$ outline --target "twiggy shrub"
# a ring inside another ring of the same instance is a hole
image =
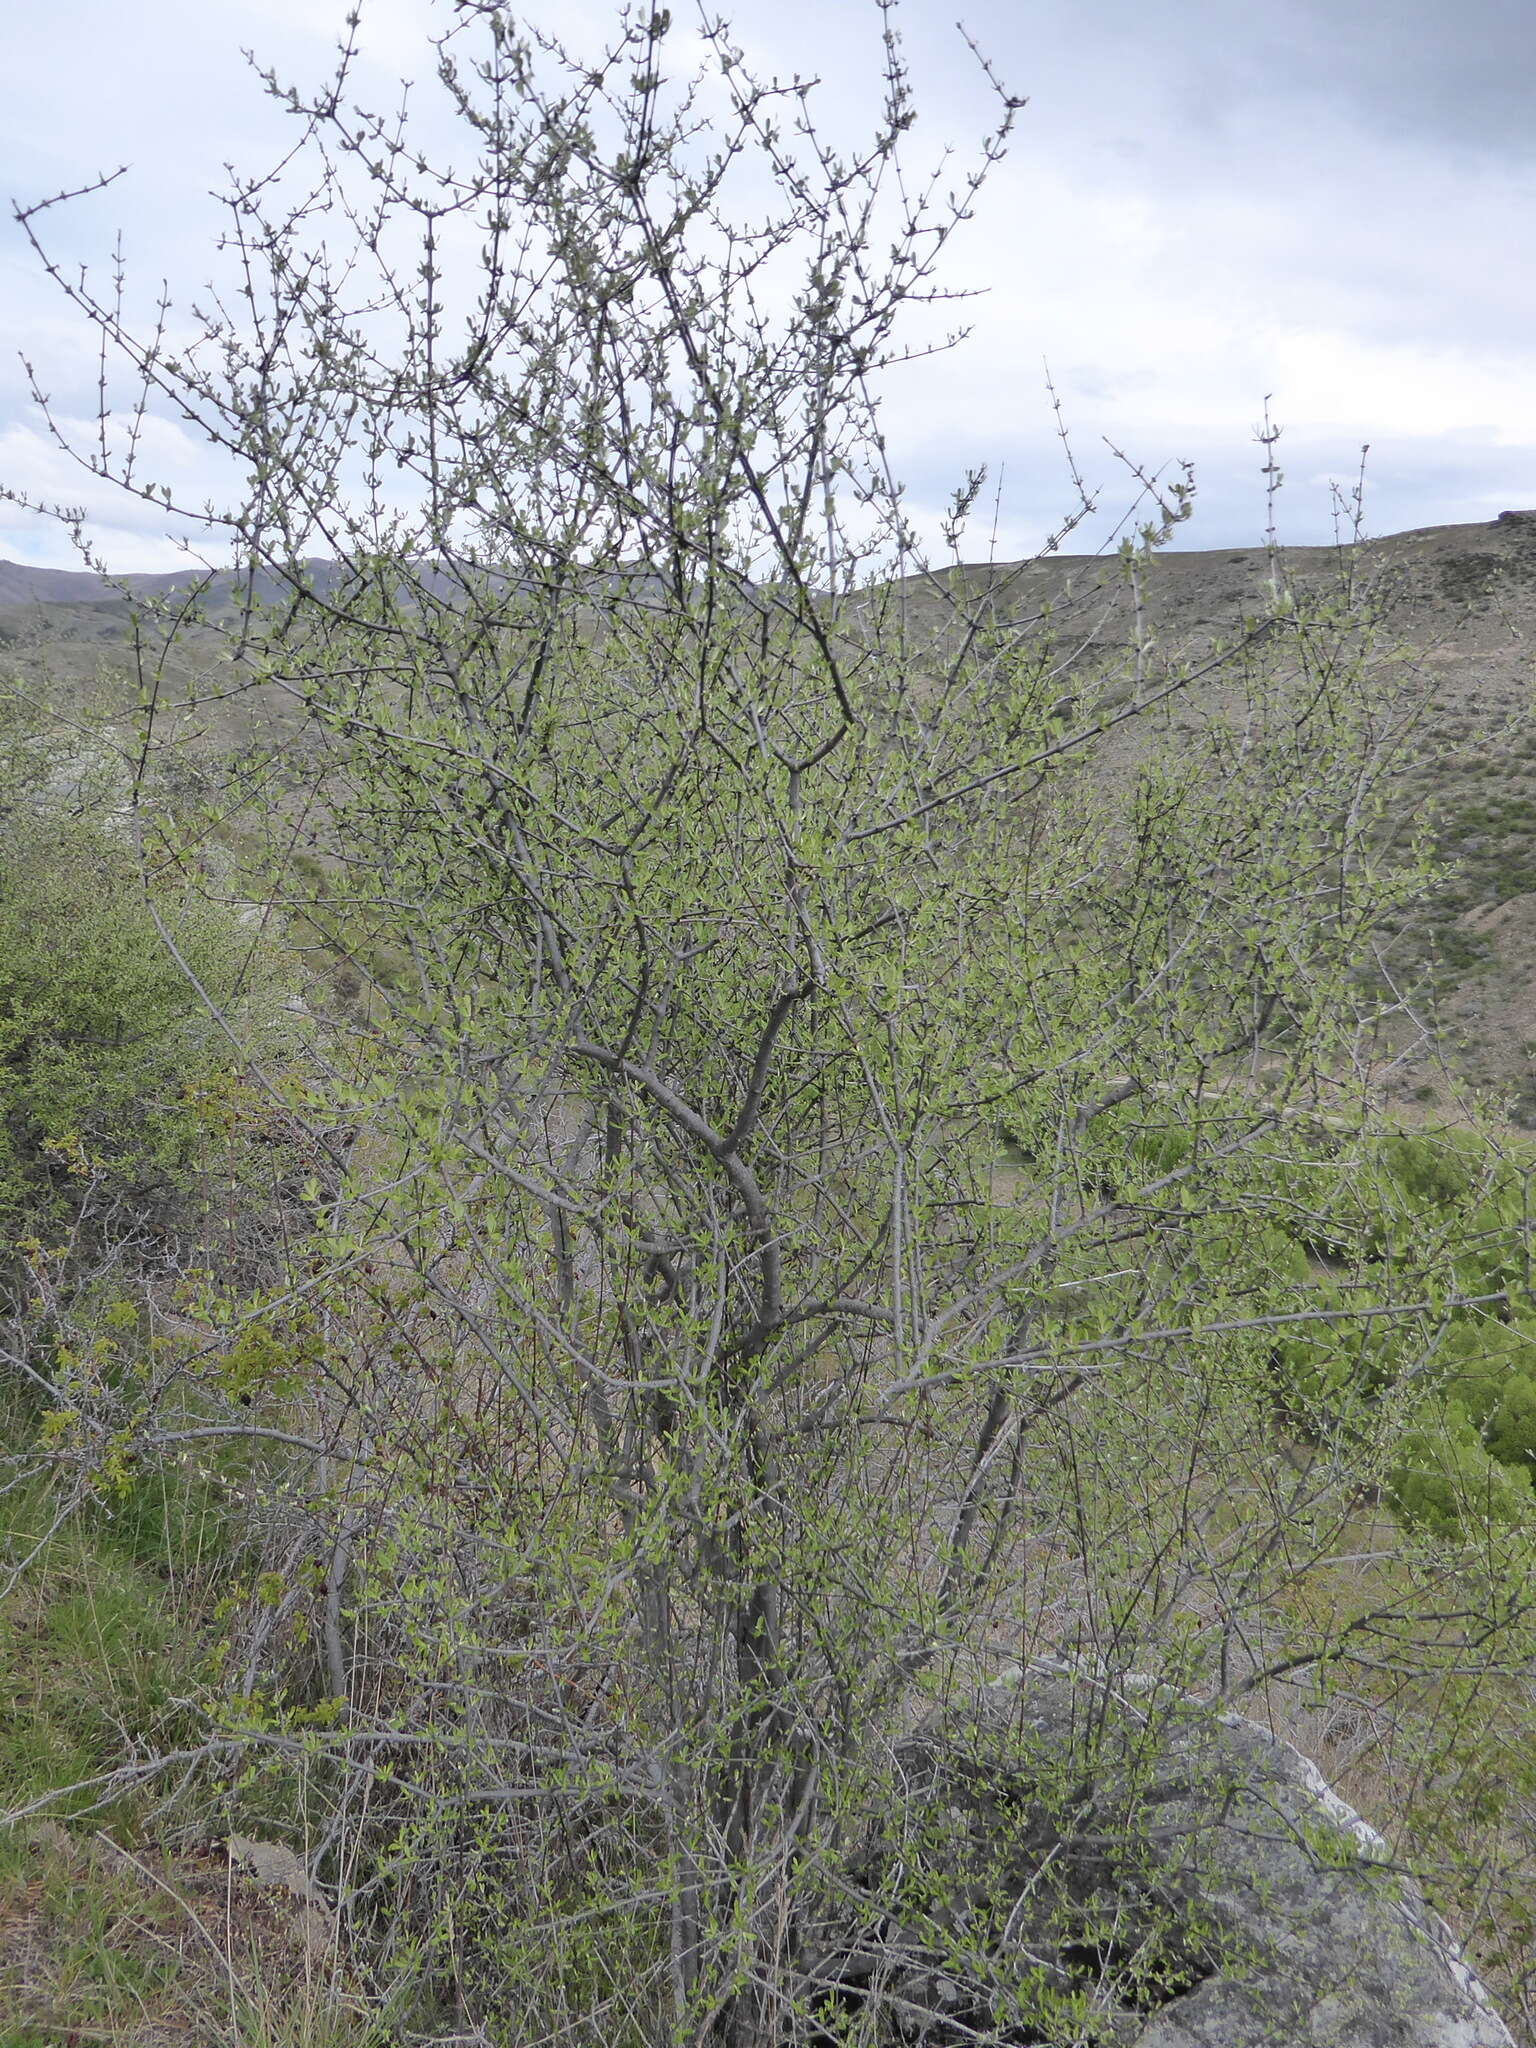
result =
[[[848,1858],[903,1795],[895,1739],[924,1704],[963,1697],[1000,1657],[1039,1646],[1268,1704],[1412,1666],[1421,1703],[1493,1602],[1484,1660],[1522,1657],[1531,1561],[1518,1525],[1469,1558],[1450,1543],[1373,1610],[1331,1571],[1416,1412],[1398,1386],[1298,1457],[1276,1414],[1277,1335],[1359,1312],[1317,1301],[1295,1216],[1310,1201],[1329,1245],[1357,1229],[1330,1194],[1358,1164],[1373,1011],[1360,970],[1381,915],[1417,900],[1423,864],[1382,854],[1391,765],[1415,710],[1348,608],[1275,601],[1232,645],[1180,666],[1151,641],[1141,592],[1188,491],[1172,491],[1124,556],[1137,644],[1068,691],[1061,642],[1009,617],[1007,575],[945,575],[923,561],[879,434],[873,394],[1015,110],[1008,102],[950,202],[908,178],[912,103],[893,33],[876,132],[845,153],[815,132],[806,89],[761,84],[719,28],[692,88],[672,85],[669,16],[626,13],[606,51],[575,59],[479,3],[458,9],[438,73],[468,150],[454,169],[333,90],[288,96],[316,158],[312,185],[238,184],[230,229],[253,280],[246,315],[175,349],[72,286],[144,378],[238,453],[255,482],[224,531],[284,604],[241,649],[304,712],[305,743],[273,766],[278,849],[311,834],[331,917],[412,963],[366,1006],[372,1035],[322,1085],[355,1139],[350,1180],[293,1273],[327,1337],[272,1578],[250,1600],[241,1674],[209,1756],[304,1770],[331,1803],[320,1867],[399,1971],[423,1970],[502,2039],[769,2046],[827,2028],[829,1914],[862,1912]],[[925,1953],[970,2016],[1069,2041],[1115,2025],[1114,1972],[1015,1987],[998,1922],[943,1917],[924,1892]],[[270,1678],[307,1628],[331,1697],[293,1707]],[[846,2028],[876,2040],[909,2021],[875,1969]],[[1458,1299],[1440,1259],[1435,1293],[1380,1305],[1403,1342]],[[1159,1948],[1120,1975],[1140,1999],[1168,1979]],[[1170,713],[1214,679],[1221,703],[1176,728]],[[332,266],[337,219],[357,224],[356,268]],[[1144,737],[1136,772],[1109,769],[1128,725]],[[976,479],[959,490],[945,527],[957,554]],[[1445,1627],[1426,1650],[1417,1619],[1442,1592]]]

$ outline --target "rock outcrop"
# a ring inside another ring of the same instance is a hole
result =
[[[1256,1724],[1131,1678],[1115,1686],[1075,1669],[1040,1661],[985,1689],[976,1703],[929,1717],[895,1751],[905,1802],[855,1860],[862,1924],[821,1949],[813,1973],[826,1988],[827,2041],[856,2017],[857,2039],[956,2048],[963,2042],[1121,2044],[1126,2048],[1513,2048],[1513,2042],[1448,1930],[1378,1836],[1336,1796],[1311,1762]]]

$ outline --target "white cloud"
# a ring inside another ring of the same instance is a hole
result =
[[[157,505],[86,469],[38,426],[23,419],[0,427],[0,482],[37,503],[84,511],[100,557],[122,570],[174,568],[185,559],[178,535],[222,557],[221,542]],[[141,423],[138,473],[145,484],[168,484],[176,505],[198,507],[210,497],[228,496],[229,472],[216,453],[176,423],[149,416]],[[48,564],[66,559],[71,552],[66,531],[55,519],[26,513],[14,505],[0,503],[0,552],[14,560]],[[96,445],[97,423],[88,418],[64,416],[57,423],[67,443],[86,454]],[[127,426],[122,421],[108,441],[109,451],[119,453]]]
[[[1012,87],[1032,94],[1014,149],[955,248],[951,280],[986,284],[985,300],[933,313],[927,332],[970,319],[977,330],[964,354],[892,376],[887,424],[898,467],[927,502],[967,463],[1006,461],[1031,527],[1060,505],[1064,478],[1039,366],[1048,357],[1087,467],[1108,484],[1115,468],[1097,438],[1107,434],[1148,464],[1190,454],[1203,464],[1209,520],[1247,521],[1257,469],[1250,431],[1267,391],[1283,424],[1298,539],[1327,538],[1326,474],[1350,472],[1360,440],[1370,439],[1386,502],[1410,525],[1475,515],[1491,496],[1536,500],[1536,273],[1523,257],[1536,189],[1536,157],[1468,147],[1495,65],[1456,58],[1481,19],[1513,62],[1524,30],[1501,0],[1464,0],[1455,30],[1434,31],[1428,0],[1407,0],[1428,41],[1415,53],[1393,55],[1384,16],[1341,23],[1316,0],[1296,0],[1294,48],[1260,12],[1195,0],[1153,19],[1130,0],[1104,0],[1090,22],[1074,0],[978,0],[977,30]],[[247,166],[269,162],[293,132],[244,70],[242,43],[313,83],[325,77],[344,7],[321,0],[148,0],[129,15],[104,0],[76,0],[68,10],[27,10],[7,54],[29,90],[0,146],[0,189],[34,194],[97,162],[137,157],[132,179],[54,219],[63,260],[105,252],[116,219],[128,224],[132,289],[142,310],[163,271],[193,292],[209,270],[218,209],[202,197],[228,154]],[[873,11],[812,0],[751,1],[736,38],[765,73],[823,72],[822,111],[840,139],[868,130],[880,52]],[[974,137],[990,102],[940,0],[908,0],[901,17],[922,111],[913,162],[931,161],[945,133]],[[12,234],[0,236],[0,276],[14,336],[39,360],[61,406],[83,414],[93,400],[93,346]],[[423,0],[366,0],[357,98],[384,107],[399,69],[421,72],[428,35],[454,18]],[[0,481],[51,476],[14,366],[0,366]],[[616,13],[606,0],[550,0],[530,10],[584,48],[609,38]],[[1392,135],[1382,115],[1395,91],[1436,113],[1436,122]],[[139,513],[102,504],[124,548],[151,545]],[[165,444],[171,482],[203,475],[193,449]],[[680,21],[673,74],[699,55],[697,33]],[[442,132],[427,78],[417,97],[434,136]],[[474,285],[475,237],[463,235],[464,293]],[[1193,545],[1225,539],[1203,519],[1187,535]],[[23,549],[14,524],[0,546]]]

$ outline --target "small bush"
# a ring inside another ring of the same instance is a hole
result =
[[[1391,1489],[1396,1505],[1408,1521],[1435,1536],[1457,1537],[1466,1529],[1518,1523],[1530,1511],[1530,1486],[1509,1471],[1486,1448],[1470,1422],[1451,1407],[1443,1429],[1424,1427],[1407,1434],[1391,1473]]]
[[[40,719],[0,698],[0,1256],[23,1240],[87,1244],[182,1231],[196,1218],[193,1197],[215,1171],[225,1181],[245,1152],[270,1157],[274,1105],[244,1081],[245,1055],[283,1058],[295,1038],[294,971],[270,941],[252,934],[229,906],[209,896],[198,873],[162,860],[157,874],[141,867],[122,819],[119,791],[106,771],[70,756]]]

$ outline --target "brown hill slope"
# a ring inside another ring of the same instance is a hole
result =
[[[1406,977],[1419,978],[1432,960],[1434,988],[1405,1015],[1395,1048],[1404,1057],[1382,1062],[1383,1091],[1399,1105],[1432,1104],[1445,1114],[1463,1083],[1508,1099],[1519,1122],[1536,1126],[1536,648],[1536,516],[1535,512],[1507,512],[1491,523],[1419,529],[1349,547],[1286,548],[1273,563],[1265,548],[1161,553],[1142,579],[1140,631],[1158,659],[1194,655],[1234,637],[1272,603],[1272,578],[1302,603],[1329,600],[1347,585],[1375,610],[1400,674],[1422,690],[1426,711],[1403,765],[1402,811],[1428,820],[1447,872],[1412,928],[1399,932],[1388,951]],[[1116,561],[1062,556],[1045,562],[953,570],[941,581],[987,597],[1023,630],[1047,618],[1057,640],[1085,663],[1129,666],[1138,631],[1135,600]],[[1192,725],[1224,700],[1220,672],[1171,710],[1171,726]],[[944,600],[940,591],[913,580],[905,591],[940,631]],[[1121,761],[1140,743],[1137,726],[1126,725]],[[1431,1030],[1433,1043],[1411,1049],[1420,1035],[1417,1019]]]

